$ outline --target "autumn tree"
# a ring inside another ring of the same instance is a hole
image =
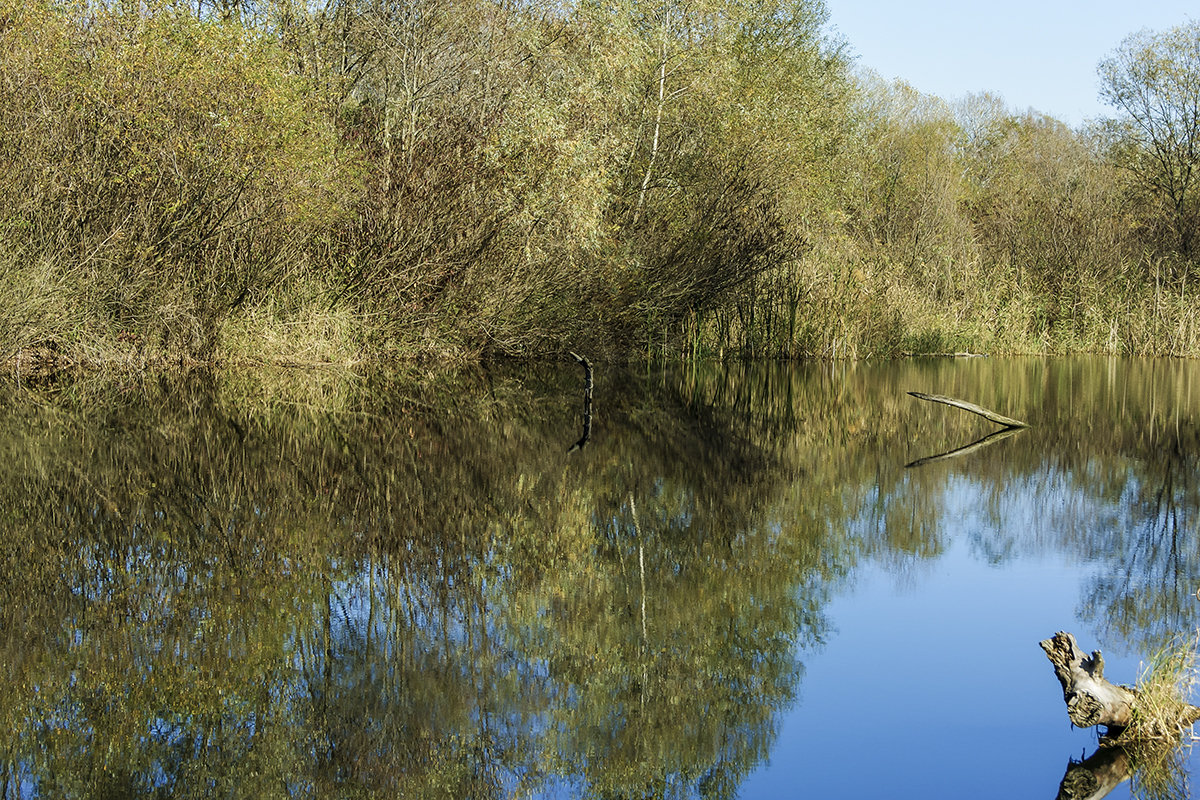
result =
[[[889,84],[873,76],[865,76],[859,102],[861,146],[864,154],[864,165],[857,176],[854,218],[855,230],[876,246],[882,257],[902,267],[912,279],[932,280],[944,288],[953,284],[953,276],[938,270],[947,257],[961,252],[959,239],[965,234],[957,212],[962,178],[956,150],[959,130],[949,107],[939,98],[922,94],[903,82]]]
[[[163,1],[130,8],[83,4],[75,15],[52,3],[14,4],[0,1],[0,44],[8,55],[0,65],[0,234],[16,257],[5,283],[13,288],[0,308],[0,318],[18,347],[33,341],[60,347],[115,331],[192,355],[211,355],[229,316],[293,274],[308,243],[341,212],[345,174],[332,124],[313,110],[306,84],[287,71],[282,50],[270,39],[220,15],[204,18]]]
[[[1117,116],[1107,121],[1117,160],[1127,171],[1147,207],[1147,226],[1187,263],[1194,259],[1200,227],[1200,44],[1200,22],[1191,21],[1163,32],[1141,31],[1126,38],[1116,50],[1099,65],[1102,98],[1117,110]]]

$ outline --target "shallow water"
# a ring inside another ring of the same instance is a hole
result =
[[[887,364],[706,366],[632,371],[598,364],[587,443],[568,453],[584,433],[581,370],[574,364],[511,366],[414,382],[393,376],[227,374],[125,386],[0,387],[0,797],[114,796],[689,797],[1054,797],[1069,762],[1095,750],[1095,733],[1070,729],[1057,680],[1036,642],[1064,629],[1105,654],[1108,678],[1128,683],[1161,644],[1197,628],[1200,546],[1197,539],[1200,366],[1193,362],[1093,359],[918,360]],[[963,397],[1034,426],[956,457],[925,461],[987,436],[996,426],[959,410],[915,400],[908,390]],[[1146,796],[1138,775],[1108,796]]]

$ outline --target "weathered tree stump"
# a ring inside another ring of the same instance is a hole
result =
[[[1059,631],[1051,638],[1039,643],[1054,667],[1055,673],[1061,683],[1070,721],[1078,727],[1105,726],[1111,734],[1130,725],[1136,693],[1131,689],[1111,683],[1103,677],[1103,659],[1100,650],[1093,651],[1090,657],[1079,648],[1073,635]]]
[[[1200,720],[1200,708],[1173,694],[1183,689],[1152,675],[1140,690],[1113,684],[1103,677],[1104,663],[1099,649],[1088,656],[1079,648],[1073,635],[1059,631],[1051,638],[1039,643],[1053,665],[1061,685],[1071,722],[1078,727],[1102,725],[1108,728],[1096,752],[1082,761],[1072,760],[1060,785],[1058,800],[1100,800],[1134,772],[1141,772],[1144,786],[1149,773],[1151,783],[1174,785],[1179,764],[1169,756],[1183,741],[1187,728]],[[1179,653],[1180,669],[1191,669],[1190,651]],[[1174,664],[1172,653],[1163,656],[1168,667]]]

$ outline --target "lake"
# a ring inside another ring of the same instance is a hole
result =
[[[502,364],[451,374],[232,371],[113,384],[71,380],[35,387],[0,385],[0,797],[199,797],[1054,798],[1069,764],[1097,750],[1096,732],[1071,728],[1058,681],[1037,643],[1062,629],[1105,656],[1107,678],[1131,684],[1154,652],[1200,625],[1200,362],[1102,359],[918,359],[883,363],[597,366],[586,426],[583,371],[576,363]],[[998,429],[974,414],[910,397],[909,390],[963,398],[1033,426],[961,451]],[[1184,797],[1197,761],[1184,751],[1167,787]],[[1163,796],[1137,773],[1108,797]]]

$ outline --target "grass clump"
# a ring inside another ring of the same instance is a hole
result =
[[[1131,755],[1135,796],[1163,800],[1183,800],[1190,797],[1185,761],[1192,745],[1197,740],[1191,726],[1200,718],[1200,709],[1190,703],[1197,681],[1197,659],[1200,648],[1200,630],[1192,636],[1175,638],[1153,656],[1143,669],[1138,682],[1133,721],[1116,740]]]
[[[1200,709],[1189,702],[1197,682],[1197,660],[1200,647],[1200,632],[1185,638],[1176,638],[1156,653],[1144,667],[1139,680],[1133,722],[1126,730],[1124,736],[1140,741],[1177,742],[1182,736],[1193,737],[1190,727],[1200,713]]]

